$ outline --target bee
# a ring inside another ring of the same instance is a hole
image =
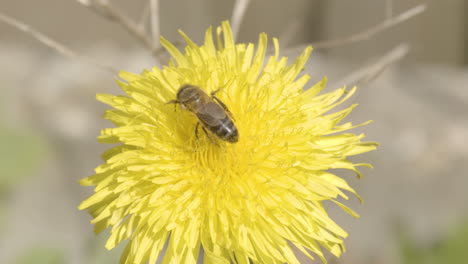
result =
[[[181,107],[195,114],[199,121],[195,128],[195,133],[198,138],[198,129],[201,122],[202,128],[206,135],[211,138],[206,129],[210,131],[220,139],[232,143],[238,142],[239,138],[238,130],[233,121],[232,115],[225,104],[220,99],[215,96],[219,89],[212,92],[210,96],[197,86],[189,85],[184,85],[177,91],[176,100],[172,100],[167,103],[181,104]]]

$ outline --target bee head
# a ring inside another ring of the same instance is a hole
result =
[[[201,89],[197,87],[192,85],[186,84],[187,85],[183,85],[179,90],[177,94],[177,100],[181,103],[183,104],[188,102],[197,100],[200,96],[200,93]]]

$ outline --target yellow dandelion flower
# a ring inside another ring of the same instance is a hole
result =
[[[256,51],[253,44],[235,44],[229,23],[224,21],[217,31],[217,42],[213,41],[211,28],[207,29],[204,45],[198,46],[180,31],[187,44],[184,54],[162,37],[161,42],[174,59],[163,69],[154,68],[141,74],[121,73],[120,77],[127,81],[118,83],[127,96],[98,95],[97,99],[113,107],[103,115],[117,126],[102,130],[99,142],[119,144],[103,154],[104,164],[96,168],[95,174],[80,181],[83,186],[95,186],[94,193],[79,206],[92,214],[96,234],[110,227],[111,234],[105,246],[110,249],[128,239],[120,263],[155,263],[167,242],[167,249],[163,255],[164,263],[195,263],[202,254],[204,263],[299,263],[292,248],[296,248],[312,259],[317,256],[326,263],[322,250],[327,250],[338,257],[344,249],[343,240],[348,234],[328,216],[322,201],[330,200],[351,214],[357,216],[353,211],[337,201],[338,197],[349,199],[343,190],[358,196],[345,180],[326,170],[340,168],[352,170],[359,174],[356,167],[368,164],[352,164],[347,157],[376,149],[374,143],[361,141],[364,136],[340,132],[356,127],[350,123],[338,124],[355,106],[333,113],[328,112],[351,96],[355,90],[342,89],[319,95],[325,84],[326,79],[303,91],[310,76],[300,74],[313,48],[308,48],[289,66],[285,57],[279,57],[278,41],[273,39],[275,53],[265,62],[267,47],[267,34],[260,34]],[[216,97],[226,105],[239,132],[238,142],[233,143],[222,140],[210,131],[195,133],[199,118],[179,105],[166,104],[176,99],[179,88],[187,84],[198,87],[208,94],[217,90]]]

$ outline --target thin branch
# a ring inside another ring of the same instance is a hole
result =
[[[386,5],[385,7],[386,17],[387,19],[391,19],[393,15],[393,0],[386,0],[385,5]]]
[[[100,15],[106,18],[119,24],[128,32],[141,42],[151,53],[155,58],[161,61],[160,53],[161,47],[154,45],[152,40],[146,34],[145,30],[138,25],[138,24],[108,3],[108,0],[76,0],[81,4],[86,7]]]
[[[100,68],[111,73],[111,74],[116,75],[119,71],[110,66],[101,64],[101,63],[95,61],[89,57],[84,56],[74,51],[62,44],[54,40],[49,37],[26,24],[22,22],[8,16],[4,14],[0,13],[0,20],[16,29],[29,34],[35,39],[40,42],[44,45],[56,51],[64,56],[74,59],[78,59],[79,60]]]
[[[294,37],[295,36],[299,34],[301,28],[301,24],[299,20],[295,18],[294,18],[290,20],[286,26],[285,30],[284,30],[280,33],[279,38],[280,46],[284,47],[288,47],[292,41]]]
[[[386,20],[370,28],[356,34],[346,37],[338,39],[317,42],[312,44],[313,47],[318,49],[321,48],[331,48],[347,44],[369,39],[375,35],[381,32],[405,21],[420,14],[426,10],[427,6],[425,4],[421,4],[408,10],[390,19],[386,19]]]
[[[90,0],[76,0],[76,1],[85,6],[90,6],[91,4]]]
[[[100,9],[97,9],[95,5],[88,6],[93,9],[102,15],[113,21],[118,23],[131,34],[136,38],[142,42],[149,50],[153,51],[153,46],[150,40],[146,36],[144,31],[139,28],[137,24],[130,19],[118,10],[106,2],[100,1],[94,1]]]
[[[159,47],[160,26],[159,19],[159,1],[157,0],[150,0],[150,6],[151,4],[150,10],[151,14],[150,19],[151,17],[151,31],[153,42],[153,44],[156,48]]]
[[[149,18],[151,11],[150,5],[151,5],[150,1],[148,1],[143,11],[140,19],[138,23],[138,28],[139,26],[140,30],[145,31],[146,29],[147,22]]]
[[[409,51],[409,45],[405,43],[397,46],[378,59],[377,61],[371,64],[365,66],[355,71],[344,77],[341,81],[337,82],[338,86],[345,85],[352,86],[369,82],[373,80],[379,76],[388,66],[401,59],[407,55]]]
[[[236,0],[234,5],[233,12],[231,18],[231,26],[234,37],[234,39],[236,39],[238,35],[239,29],[250,1],[251,0]]]

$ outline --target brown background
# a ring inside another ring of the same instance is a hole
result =
[[[341,80],[401,42],[410,43],[411,50],[407,57],[391,66],[375,80],[360,85],[357,95],[350,100],[361,104],[347,119],[357,123],[372,119],[375,123],[353,132],[365,132],[370,140],[382,143],[377,151],[353,158],[357,162],[371,162],[376,169],[363,169],[365,177],[360,181],[350,174],[342,174],[365,200],[361,206],[355,199],[345,202],[362,216],[356,220],[330,205],[331,215],[351,234],[346,241],[348,250],[341,260],[330,259],[330,263],[389,264],[419,264],[415,262],[404,262],[401,246],[402,233],[408,237],[429,256],[442,242],[444,237],[468,219],[468,176],[468,72],[466,66],[468,59],[468,0],[430,0],[425,13],[367,40],[331,49],[324,49],[314,52],[305,70],[315,82],[327,74],[330,81],[326,91],[330,91],[343,84]],[[113,76],[94,66],[61,56],[24,34],[0,22],[0,263],[36,264],[40,260],[55,257],[57,261],[46,260],[42,263],[101,264],[117,263],[121,247],[108,253],[104,248],[105,234],[96,238],[92,232],[89,215],[77,210],[77,205],[92,191],[77,185],[78,180],[93,173],[93,168],[102,163],[98,155],[108,147],[95,142],[100,129],[111,125],[100,118],[105,106],[95,100],[95,93],[119,93]],[[240,41],[256,41],[259,32],[265,31],[271,36],[278,36],[283,44],[282,53],[294,57],[298,52],[296,45],[347,36],[382,22],[386,15],[384,0],[252,0],[240,30]],[[72,0],[0,0],[0,11],[25,22],[74,49],[114,68],[136,72],[154,66],[155,62],[139,43],[117,25],[101,18]],[[205,28],[230,18],[234,0],[161,0],[161,33],[171,40],[178,40],[177,28],[183,29],[200,44]],[[113,0],[115,6],[137,18],[145,4],[144,0]],[[393,11],[397,14],[422,2],[414,0],[394,0]],[[447,259],[437,263],[451,263]]]

